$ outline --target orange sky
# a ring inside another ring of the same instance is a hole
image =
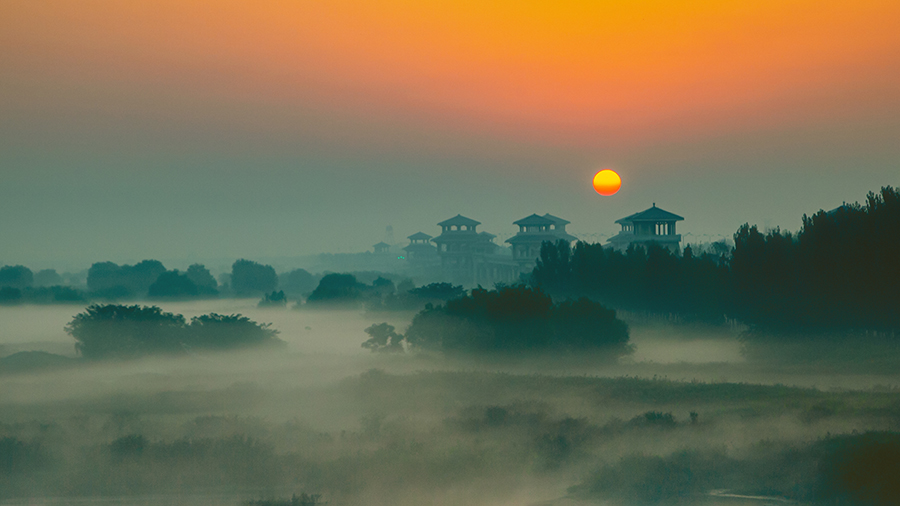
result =
[[[707,130],[754,128],[769,123],[809,121],[872,113],[898,107],[896,88],[900,80],[900,1],[657,1],[603,2],[465,1],[445,2],[333,0],[326,2],[189,0],[138,2],[98,0],[42,2],[6,1],[2,18],[3,68],[26,78],[168,89],[189,93],[371,115],[391,115],[568,144],[590,144],[600,137],[639,143],[644,136],[700,134]]]
[[[459,213],[483,221],[485,230],[500,234],[520,217],[547,212],[571,220],[574,233],[611,234],[615,220],[655,203],[686,218],[683,231],[705,237],[731,235],[743,222],[797,229],[801,215],[859,198],[885,184],[900,185],[900,3],[896,0],[616,1],[424,0],[1,0],[0,5],[0,217],[0,237],[30,237],[0,245],[0,264],[56,255],[61,243],[85,260],[179,256],[188,251],[211,256],[359,251],[377,242],[388,223],[403,237]],[[594,173],[607,166],[622,174],[623,188],[613,197],[599,197],[589,184]],[[116,230],[140,231],[124,238]]]

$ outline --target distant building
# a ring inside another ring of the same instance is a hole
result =
[[[375,254],[385,254],[389,253],[391,248],[390,244],[388,244],[383,241],[373,245],[373,250]]]
[[[497,282],[513,282],[517,277],[517,266],[508,255],[499,254],[500,247],[492,241],[496,236],[486,232],[478,232],[476,227],[482,223],[460,215],[438,223],[442,230],[442,234],[432,240],[437,246],[437,251],[440,258],[443,278],[451,282],[471,286],[481,284],[490,285]]]
[[[519,227],[518,233],[506,241],[511,247],[513,257],[519,266],[521,272],[529,272],[534,268],[536,259],[540,256],[541,245],[544,241],[554,243],[560,240],[571,242],[577,239],[566,232],[565,228],[569,221],[547,214],[543,216],[533,214],[512,223]]]
[[[422,232],[418,232],[408,237],[411,243],[403,248],[406,253],[406,259],[411,262],[428,262],[438,259],[436,246],[431,243],[432,236]]]
[[[622,228],[620,232],[608,240],[608,245],[619,250],[626,250],[631,244],[643,245],[654,242],[676,253],[680,249],[681,235],[676,234],[675,225],[677,221],[684,221],[683,217],[658,208],[654,203],[652,207],[644,211],[636,213],[616,221]]]

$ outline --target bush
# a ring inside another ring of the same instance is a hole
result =
[[[176,269],[172,271],[167,271],[159,275],[157,279],[148,289],[148,296],[152,298],[194,298],[198,296],[200,292],[197,286],[187,275],[179,273]]]
[[[257,294],[274,291],[278,284],[278,280],[277,275],[273,267],[248,260],[241,259],[234,262],[232,266],[231,283],[231,288],[236,294],[241,295]]]
[[[402,343],[403,337],[395,332],[395,327],[386,323],[374,324],[364,330],[371,338],[363,343],[362,347],[371,349],[372,351],[385,352],[396,352],[404,350]]]
[[[206,349],[228,349],[266,345],[278,345],[285,343],[277,338],[278,331],[270,328],[271,324],[259,324],[239,314],[225,315],[212,313],[207,315],[192,318],[189,328],[188,345]]]
[[[627,325],[615,317],[615,312],[585,298],[555,305],[549,296],[537,289],[519,285],[499,288],[495,290],[475,289],[469,295],[448,301],[445,306],[428,306],[415,316],[406,334],[406,338],[412,347],[429,348],[443,351],[482,352],[602,351],[613,357],[631,353]]]
[[[66,332],[76,340],[75,348],[82,356],[89,359],[104,358],[132,358],[155,353],[171,353],[181,351],[186,337],[184,316],[163,312],[158,306],[93,305],[88,307],[85,312],[77,314],[65,328]]]
[[[323,277],[316,288],[308,298],[307,303],[321,304],[324,303],[342,305],[357,305],[361,301],[365,285],[359,283],[354,275],[350,274],[344,274],[332,273]]]
[[[19,265],[14,266],[6,266],[0,267],[0,287],[9,287],[21,289],[32,286],[34,282],[34,276],[32,271],[26,267]]]
[[[189,326],[183,316],[163,312],[159,307],[111,305],[90,305],[86,311],[75,316],[65,329],[76,341],[76,351],[87,359],[114,358],[135,358],[151,354],[168,353],[182,353],[191,348],[216,350],[284,343],[276,337],[278,332],[270,328],[270,324],[260,324],[238,314],[226,316],[214,313],[193,318]]]

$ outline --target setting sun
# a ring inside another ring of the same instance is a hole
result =
[[[614,171],[609,169],[605,169],[598,172],[593,179],[593,187],[600,195],[607,196],[611,196],[618,192],[621,186],[621,177]]]

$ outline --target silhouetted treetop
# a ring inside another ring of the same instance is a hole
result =
[[[22,289],[34,285],[34,276],[32,271],[26,267],[21,265],[7,266],[0,267],[0,287],[8,287]]]
[[[274,291],[278,285],[278,277],[273,267],[244,259],[241,259],[234,262],[232,266],[231,279],[231,287],[234,292],[239,295],[258,295],[262,293]]]

